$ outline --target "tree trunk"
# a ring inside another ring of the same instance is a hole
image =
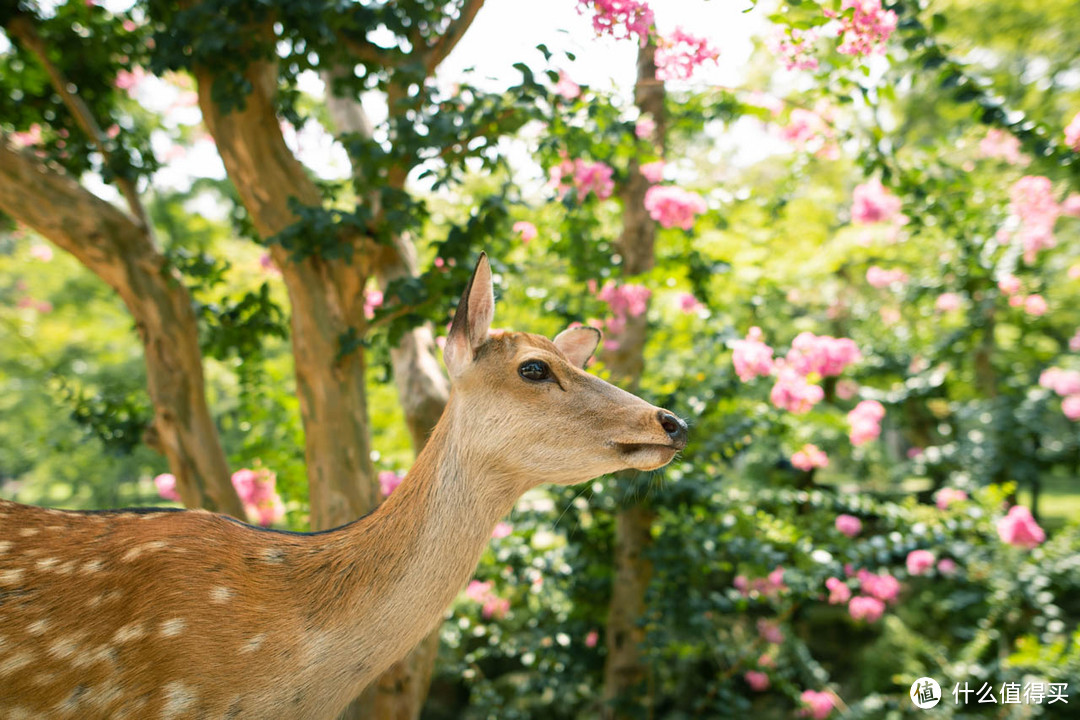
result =
[[[151,241],[148,230],[115,207],[93,195],[60,170],[49,166],[28,152],[11,147],[5,137],[0,143],[0,208],[74,256],[118,293],[134,318],[145,353],[149,392],[155,411],[154,424],[159,448],[167,457],[183,502],[189,507],[200,507],[244,518],[243,508],[231,483],[227,462],[207,405],[196,318],[189,293]]]
[[[355,519],[374,508],[376,496],[366,405],[364,348],[359,347],[342,356],[341,338],[364,329],[363,291],[369,272],[369,253],[362,237],[343,237],[340,242],[353,244],[352,261],[312,256],[295,262],[281,245],[271,245],[270,254],[282,273],[291,303],[292,342],[298,395],[305,434],[305,457],[308,470],[312,529],[328,529]],[[195,68],[200,107],[229,175],[258,232],[265,238],[278,234],[298,220],[288,205],[292,199],[306,206],[322,206],[321,192],[285,144],[274,106],[277,78],[276,64],[268,61],[252,61],[245,74],[252,87],[241,108],[225,114],[212,98],[213,68]]]
[[[604,674],[605,718],[651,717],[653,700],[647,667],[640,656],[644,635],[641,621],[645,611],[645,596],[653,571],[647,554],[652,542],[651,527],[656,515],[639,492],[631,492],[616,518],[614,566],[615,573],[606,634],[607,655]],[[656,227],[644,207],[644,197],[649,185],[634,160],[623,196],[623,229],[617,245],[623,260],[623,275],[630,278],[653,268]],[[646,314],[627,319],[626,329],[618,339],[618,348],[609,352],[605,359],[614,379],[635,392],[644,368],[644,348],[647,337]],[[652,140],[660,147],[664,134],[664,85],[655,79],[655,45],[651,39],[638,53],[635,101],[640,111],[651,115],[656,124]],[[636,473],[621,473],[616,482],[632,486],[638,479]]]

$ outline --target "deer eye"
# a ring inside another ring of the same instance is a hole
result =
[[[519,368],[519,373],[523,379],[534,381],[543,381],[551,378],[551,374],[549,366],[544,362],[537,360],[527,360]]]

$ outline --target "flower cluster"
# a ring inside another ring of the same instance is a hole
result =
[[[786,357],[786,362],[802,375],[816,374],[822,377],[838,376],[850,365],[861,359],[861,354],[855,342],[849,338],[837,338],[830,336],[817,336],[809,332],[802,332],[792,340],[791,350]]]
[[[1080,372],[1072,370],[1064,370],[1060,368],[1052,367],[1042,372],[1039,379],[1039,385],[1053,391],[1062,397],[1062,411],[1068,419],[1075,421],[1080,419]]]
[[[1010,211],[1019,219],[1020,227],[1017,236],[1024,250],[1024,260],[1028,263],[1033,263],[1039,251],[1053,247],[1056,243],[1053,232],[1054,226],[1061,212],[1061,208],[1054,199],[1052,184],[1049,178],[1042,176],[1024,176],[1015,183],[1010,190]]]
[[[483,617],[500,619],[506,616],[510,608],[510,603],[508,599],[500,597],[494,593],[492,581],[485,581],[471,580],[465,591],[466,598],[481,605]]]
[[[910,551],[907,557],[905,563],[909,574],[913,576],[923,575],[935,565],[936,559],[935,555],[930,551],[922,549]]]
[[[635,123],[635,135],[638,139],[647,140],[652,137],[656,129],[656,123],[650,114],[642,114]]]
[[[936,506],[941,510],[945,510],[954,503],[968,500],[968,495],[965,491],[954,488],[944,487],[937,491],[934,497]]]
[[[834,707],[834,702],[832,694],[826,691],[817,691],[808,689],[801,693],[800,699],[803,706],[800,712],[800,716],[808,716],[816,720],[823,720],[830,715]]]
[[[848,537],[852,538],[858,535],[862,530],[862,523],[860,519],[854,516],[846,514],[841,514],[836,517],[834,522],[837,530]]]
[[[888,223],[903,224],[907,218],[900,213],[901,207],[901,201],[886,188],[882,184],[879,179],[873,179],[865,183],[856,186],[853,192],[853,203],[851,213],[853,223],[860,225],[878,223]]]
[[[560,70],[558,76],[558,81],[553,89],[555,93],[567,100],[573,100],[580,96],[581,92],[580,86],[570,78],[565,72]]]
[[[895,284],[900,285],[907,283],[909,279],[908,274],[899,269],[886,270],[878,266],[874,265],[867,270],[866,277],[867,282],[873,287],[881,289]]]
[[[840,28],[841,42],[837,50],[842,54],[860,56],[883,53],[885,43],[897,27],[898,18],[894,11],[883,9],[881,0],[843,0],[842,11],[853,10],[851,16],[840,19]],[[825,15],[834,16],[827,9]]]
[[[561,200],[572,187],[575,191],[578,201],[583,200],[591,192],[595,194],[598,199],[603,200],[611,196],[614,190],[613,169],[601,161],[590,162],[579,158],[572,161],[567,158],[552,169],[550,182],[556,189],[558,196]]]
[[[388,470],[379,472],[377,477],[381,493],[384,497],[388,497],[400,484],[404,478],[404,474]]]
[[[716,62],[719,52],[707,39],[693,35],[678,27],[671,34],[659,38],[655,55],[656,77],[660,80],[688,80],[698,68],[707,62]]]
[[[511,230],[515,233],[519,235],[523,243],[526,244],[537,237],[538,233],[536,226],[531,222],[522,220],[514,223]]]
[[[590,5],[593,13],[592,22],[593,28],[597,35],[609,35],[614,38],[621,39],[637,36],[643,46],[646,41],[654,20],[654,14],[648,3],[640,0],[578,0],[578,12],[583,14]]]
[[[364,292],[364,314],[367,319],[373,319],[376,309],[382,305],[384,301],[384,295],[380,290],[374,289]]]
[[[646,312],[649,299],[652,293],[646,286],[634,284],[617,284],[610,280],[595,294],[598,299],[608,304],[611,315],[605,323],[608,331],[613,335],[619,335],[625,328],[627,318],[640,316]]]
[[[1024,164],[1028,163],[1028,158],[1020,152],[1020,141],[1012,134],[996,128],[991,128],[980,142],[979,147],[979,155],[985,158],[1000,159],[1011,165]]]
[[[687,231],[693,227],[695,216],[704,212],[707,208],[704,199],[696,193],[685,190],[676,186],[663,186],[655,185],[647,189],[644,200],[644,205],[651,218],[658,221],[664,228],[679,227]]]
[[[835,157],[840,153],[835,141],[835,133],[824,113],[795,107],[789,114],[788,123],[780,128],[780,135],[782,139],[790,143],[800,150],[812,152],[828,159]]]
[[[773,349],[762,341],[763,334],[760,328],[755,326],[750,328],[746,338],[732,342],[733,354],[733,362],[736,373],[742,382],[747,382],[758,376],[767,376],[772,374],[774,368]]]
[[[738,575],[734,578],[733,585],[745,598],[754,593],[766,597],[773,597],[789,589],[783,581],[784,571],[783,567],[778,567],[763,578],[748,579],[745,575]]]
[[[269,526],[281,520],[285,514],[285,509],[282,501],[276,490],[276,474],[266,468],[250,469],[245,468],[234,472],[231,477],[231,481],[244,507],[249,520],[263,526]],[[155,477],[154,482],[158,492],[162,498],[176,502],[182,501],[176,489],[176,477],[166,472]]]
[[[1017,505],[1011,508],[1005,517],[998,520],[996,528],[1000,539],[1007,544],[1028,549],[1032,549],[1045,541],[1046,537],[1044,530],[1036,523],[1028,507]]]
[[[863,400],[854,409],[849,412],[847,418],[850,425],[849,437],[852,444],[858,446],[877,438],[881,433],[880,423],[885,414],[884,407],[878,402],[874,400]]]
[[[663,172],[666,165],[665,161],[661,160],[651,162],[640,165],[640,171],[643,177],[650,183],[654,184],[660,182],[663,178]]]
[[[961,308],[963,304],[963,298],[960,294],[953,292],[946,292],[941,294],[936,298],[935,305],[935,311],[942,313],[947,313]]]
[[[817,31],[813,29],[804,30],[793,28],[787,31],[781,28],[777,28],[775,34],[768,40],[768,49],[781,58],[787,70],[816,70],[819,65],[818,59],[812,55],[812,46],[817,40],[819,36]]]
[[[827,467],[829,463],[828,456],[822,451],[812,444],[806,444],[798,451],[793,454],[791,458],[791,464],[797,469],[807,472],[815,468],[822,468]]]
[[[818,385],[809,383],[804,375],[799,373],[796,369],[785,365],[779,368],[776,382],[770,392],[770,400],[777,407],[788,411],[794,414],[804,414],[824,398],[824,390]]]

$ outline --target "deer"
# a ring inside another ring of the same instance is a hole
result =
[[[687,424],[680,418],[583,370],[602,337],[594,327],[571,327],[551,339],[529,333],[491,330],[494,300],[490,263],[482,253],[453,316],[443,355],[453,390],[443,414],[402,484],[370,514],[330,531],[303,533],[260,528],[209,511],[155,508],[108,511],[67,511],[0,501],[0,716],[7,718],[335,718],[367,685],[435,628],[476,568],[495,527],[525,491],[542,484],[572,485],[625,469],[655,470],[669,463],[687,444]]]

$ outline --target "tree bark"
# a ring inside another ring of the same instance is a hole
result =
[[[614,578],[606,635],[607,655],[604,672],[604,717],[613,718],[651,716],[653,701],[647,666],[640,655],[645,633],[641,623],[646,608],[645,597],[653,572],[647,552],[652,544],[651,528],[656,516],[646,499],[635,492],[625,501],[616,518],[614,565]],[[644,197],[649,184],[640,172],[638,163],[633,160],[623,196],[623,228],[618,244],[624,277],[630,278],[653,268],[656,225],[644,208]],[[629,317],[616,349],[607,353],[605,361],[615,379],[633,392],[637,390],[644,367],[644,348],[647,337],[646,314]],[[635,101],[640,111],[651,115],[656,125],[652,139],[660,147],[664,136],[664,85],[656,79],[655,43],[650,39],[638,52]],[[636,472],[620,474],[617,483],[631,485],[637,481]]]
[[[366,405],[365,360],[362,346],[342,356],[341,339],[351,331],[364,330],[363,289],[370,270],[367,244],[361,237],[343,237],[340,242],[353,244],[352,262],[311,256],[295,262],[279,243],[268,248],[282,275],[291,302],[291,327],[297,389],[305,435],[305,457],[308,470],[312,529],[329,529],[355,519],[374,508],[376,496]],[[225,113],[212,98],[214,70],[203,66],[195,68],[200,108],[226,168],[257,231],[264,237],[276,235],[298,220],[288,205],[292,199],[306,206],[322,206],[322,198],[318,188],[286,146],[273,103],[278,81],[276,64],[269,61],[252,61],[245,74],[252,87],[241,108]]]
[[[187,507],[200,507],[244,518],[244,510],[231,483],[229,469],[206,400],[197,324],[189,293],[152,242],[147,228],[85,189],[59,168],[51,167],[27,151],[18,151],[4,138],[0,142],[0,208],[74,256],[117,292],[133,316],[145,352],[149,393],[155,410],[154,427],[160,445],[176,478],[178,492]]]

